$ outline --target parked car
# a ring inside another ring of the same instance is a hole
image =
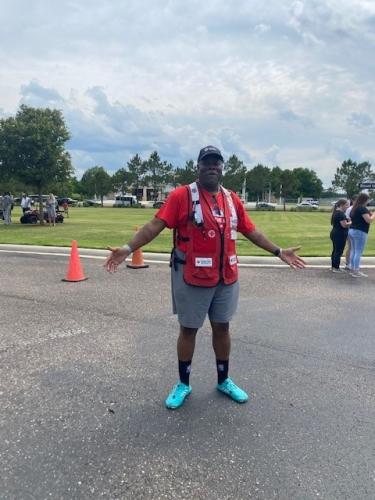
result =
[[[301,202],[307,202],[311,204],[312,205],[319,206],[319,201],[315,199],[306,199]]]
[[[82,203],[84,207],[97,207],[101,206],[101,202],[97,200],[91,200],[87,199],[82,201],[84,202]]]
[[[34,206],[38,206],[39,204],[39,195],[29,195],[29,197],[31,200],[31,205]],[[45,204],[48,198],[48,195],[42,195],[42,201],[43,205]]]
[[[257,202],[255,206],[256,210],[267,210],[272,211],[276,209],[276,204],[267,202]]]
[[[373,207],[375,206],[375,199],[371,199],[368,204],[368,206]]]
[[[301,209],[307,209],[314,210],[318,209],[318,205],[312,204],[311,203],[307,201],[303,201],[303,202],[297,204],[296,207],[296,208]]]
[[[73,207],[77,206],[78,200],[73,199],[68,197],[64,197],[60,198],[57,198],[58,205],[61,206],[66,202],[67,203],[69,207]]]
[[[164,201],[155,201],[153,204],[153,208],[157,208],[157,209],[161,208],[164,204]]]
[[[132,195],[128,194],[130,195],[119,195],[115,197],[114,207],[121,207],[132,206],[137,204],[137,200],[136,196]]]

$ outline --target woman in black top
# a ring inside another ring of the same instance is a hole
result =
[[[345,212],[349,205],[348,199],[339,199],[334,206],[331,219],[332,229],[330,235],[333,245],[333,250],[331,256],[332,272],[343,272],[340,269],[340,260],[344,250],[348,234],[348,228],[351,224],[346,217]]]
[[[366,193],[360,193],[353,205],[351,216],[352,224],[349,233],[351,248],[350,261],[351,275],[354,277],[366,277],[368,276],[360,271],[360,260],[363,253],[368,236],[369,227],[375,218],[375,213],[371,214],[367,208],[369,197]]]

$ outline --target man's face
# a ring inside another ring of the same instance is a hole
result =
[[[222,160],[216,155],[208,155],[198,163],[198,178],[203,187],[208,189],[212,189],[217,188],[220,182],[222,176],[223,164]]]

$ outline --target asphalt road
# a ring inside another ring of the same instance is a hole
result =
[[[155,264],[144,270],[122,269],[111,277],[101,267],[102,261],[84,260],[84,268],[89,280],[81,283],[62,283],[67,261],[65,257],[0,254],[0,499],[177,499],[373,499],[375,495],[375,270],[370,268],[368,280],[359,280],[318,268],[297,272],[287,269],[241,269],[241,297],[239,311],[234,322],[230,376],[250,393],[251,399],[247,405],[237,405],[215,390],[216,372],[208,325],[204,326],[198,338],[191,379],[193,392],[183,408],[173,412],[164,409],[163,401],[177,377],[175,350],[177,323],[170,310],[169,268]]]

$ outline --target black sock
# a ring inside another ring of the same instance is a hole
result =
[[[185,384],[189,386],[189,378],[191,370],[191,360],[189,361],[182,361],[178,360],[179,367],[179,371],[180,381]]]
[[[218,380],[218,384],[222,383],[228,378],[229,360],[220,360],[216,359],[217,368]]]

